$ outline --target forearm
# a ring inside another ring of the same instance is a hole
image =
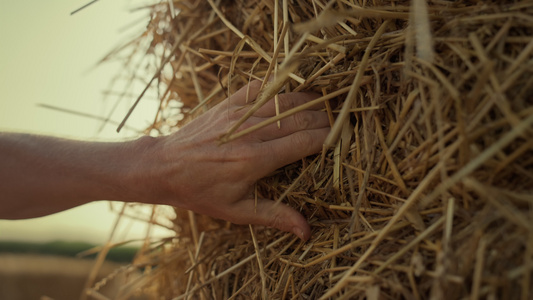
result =
[[[93,201],[102,200],[137,201],[142,198],[143,182],[139,175],[143,172],[141,168],[149,157],[153,142],[152,138],[146,137],[134,141],[113,143],[86,142],[23,134],[0,133],[0,218],[13,219],[37,217],[61,211]]]
[[[275,227],[284,231],[292,232],[304,240],[309,238],[311,231],[306,219],[294,208],[260,197],[253,189],[255,182],[278,168],[320,151],[329,132],[329,119],[326,113],[320,110],[321,102],[291,115],[280,121],[280,127],[272,123],[265,123],[268,118],[316,100],[318,95],[303,93],[283,94],[279,96],[279,107],[272,98],[240,126],[246,128],[262,125],[253,134],[245,135],[228,143],[220,144],[219,139],[227,134],[247,113],[248,105],[259,95],[262,82],[254,81],[171,135],[157,138],[144,137],[135,141],[118,143],[106,143],[84,142],[20,134],[0,134],[0,218],[12,219],[38,217],[67,209],[95,200],[112,200],[172,205],[239,224],[257,224]]]

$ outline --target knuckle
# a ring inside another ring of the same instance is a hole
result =
[[[305,149],[310,147],[313,143],[313,137],[310,132],[304,131],[300,131],[292,135],[292,141],[294,146],[300,149]]]
[[[269,227],[275,228],[283,230],[286,228],[286,224],[285,220],[281,215],[280,213],[274,213],[271,217],[268,224]]]
[[[308,114],[302,113],[297,113],[293,115],[293,120],[296,126],[296,128],[301,129],[303,129],[308,128],[311,122],[310,117]]]
[[[279,94],[279,107],[282,112],[293,108],[294,106],[294,104],[290,97],[285,94],[281,94],[280,96]]]

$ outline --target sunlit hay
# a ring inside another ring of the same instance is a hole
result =
[[[332,119],[332,132],[326,141],[326,152],[286,166],[257,184],[258,195],[292,205],[308,218],[313,231],[310,241],[303,243],[293,236],[270,228],[236,226],[178,210],[176,238],[144,254],[154,268],[145,274],[145,282],[162,298],[192,299],[265,298],[279,299],[355,298],[382,299],[449,299],[464,298],[528,299],[532,297],[533,213],[533,5],[531,1],[324,1],[316,0],[272,1],[179,0],[151,6],[151,20],[142,38],[150,40],[149,57],[158,46],[164,48],[154,61],[169,62],[175,76],[156,75],[151,87],[160,90],[162,109],[150,130],[168,124],[180,127],[253,79],[273,78],[255,104],[279,92],[313,91],[325,96],[319,99]],[[164,119],[166,107],[173,101],[182,101],[183,120]],[[229,143],[240,135],[234,129],[221,139]]]

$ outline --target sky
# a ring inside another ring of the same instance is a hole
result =
[[[105,97],[105,92],[110,90],[110,84],[123,68],[119,62],[107,62],[102,65],[95,66],[109,51],[130,40],[142,31],[149,19],[146,10],[132,10],[147,2],[132,0],[100,0],[71,16],[71,12],[86,4],[90,0],[0,0],[0,130],[5,131],[49,135],[83,140],[110,141],[128,140],[139,136],[138,131],[126,130],[116,134],[116,125],[107,125],[102,128],[102,121],[42,107],[49,106],[105,117],[111,112],[117,97]],[[0,240],[50,241],[60,239],[101,243],[106,242],[118,216],[110,210],[109,202],[96,202],[64,212],[37,219],[14,221],[0,220]],[[143,130],[154,118],[158,103],[152,100],[143,100],[126,125]],[[148,229],[146,223],[122,218],[118,226],[118,233],[115,239],[131,239],[142,238]],[[120,102],[110,119],[120,122],[133,102],[133,98]],[[137,84],[132,87],[131,94],[140,93],[144,86]],[[155,235],[168,236],[172,232],[157,230]],[[120,82],[111,91],[122,92]],[[149,215],[145,208],[142,213]]]

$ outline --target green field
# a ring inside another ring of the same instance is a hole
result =
[[[0,253],[29,254],[62,256],[69,257],[76,257],[83,252],[96,247],[98,245],[80,242],[73,242],[57,241],[45,243],[13,242],[15,241],[2,241],[0,244]],[[122,263],[127,263],[132,261],[139,248],[122,246],[120,247],[116,247],[109,250],[106,260]],[[94,258],[96,254],[84,256],[82,258]]]

